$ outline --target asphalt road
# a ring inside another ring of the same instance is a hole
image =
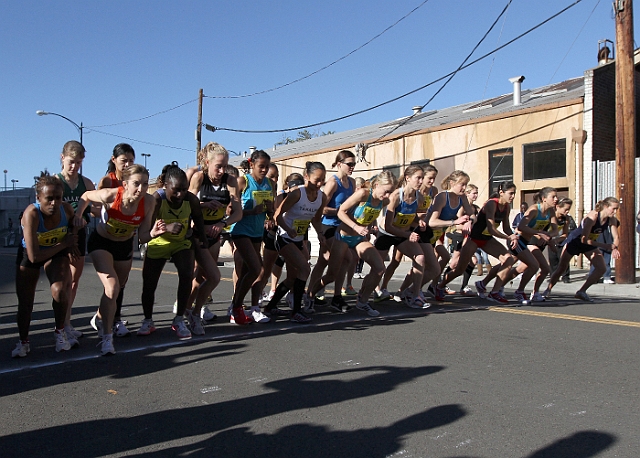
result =
[[[155,320],[158,331],[150,336],[116,339],[117,356],[98,357],[98,338],[87,324],[98,303],[101,287],[89,261],[74,308],[73,325],[86,333],[80,348],[59,354],[53,350],[53,321],[46,279],[40,281],[31,331],[31,354],[22,360],[9,358],[17,338],[13,255],[6,250],[0,256],[0,363],[0,457],[204,456],[335,457],[639,457],[640,387],[638,348],[640,317],[637,298],[603,297],[588,305],[561,294],[544,307],[496,308],[480,300],[456,297],[423,313],[390,301],[378,306],[382,317],[370,318],[358,311],[337,315],[321,309],[310,326],[286,321],[240,327],[221,319],[206,328],[206,336],[178,342],[169,325],[178,280],[169,263],[158,288]],[[135,332],[142,318],[140,261],[136,261],[126,290],[123,314]],[[224,279],[215,295],[214,310],[224,316],[232,292],[231,282]],[[232,270],[224,268],[222,276],[229,280]]]

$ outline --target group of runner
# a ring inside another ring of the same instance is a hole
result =
[[[199,154],[199,165],[184,172],[175,162],[164,166],[153,195],[148,194],[149,172],[135,161],[135,152],[129,144],[117,144],[109,161],[107,173],[95,190],[92,182],[79,173],[86,152],[80,142],[66,142],[61,155],[62,171],[55,176],[44,176],[36,183],[36,202],[25,209],[21,222],[24,237],[18,249],[16,280],[19,340],[11,356],[24,358],[30,351],[29,330],[40,267],[44,268],[50,284],[54,312],[56,352],[76,346],[82,334],[71,325],[71,310],[88,252],[103,287],[98,309],[89,324],[99,333],[101,355],[116,354],[112,337],[130,334],[121,312],[125,287],[131,268],[135,243],[147,244],[143,266],[142,309],[145,316],[136,334],[146,336],[157,330],[153,320],[154,295],[165,263],[171,259],[179,275],[172,328],[180,340],[205,333],[204,325],[216,318],[205,304],[221,279],[217,261],[221,244],[227,239],[234,249],[234,293],[228,311],[230,321],[239,325],[268,321],[287,315],[295,323],[310,323],[326,287],[333,283],[335,294],[327,305],[335,312],[345,313],[352,309],[343,296],[345,278],[359,259],[370,266],[355,300],[355,308],[373,317],[380,315],[372,303],[394,298],[415,309],[428,309],[427,293],[440,302],[452,291],[446,286],[457,277],[464,276],[460,294],[473,294],[467,285],[474,268],[476,251],[482,249],[498,261],[476,285],[478,295],[503,305],[521,305],[546,300],[573,256],[585,253],[594,268],[575,297],[590,302],[586,289],[597,281],[607,268],[599,248],[611,250],[613,259],[619,258],[616,212],[620,204],[613,196],[600,201],[573,232],[563,231],[572,202],[564,197],[559,203],[556,190],[545,186],[513,232],[508,220],[517,189],[514,183],[505,181],[481,208],[474,204],[479,192],[464,171],[455,171],[442,180],[440,193],[434,185],[438,171],[434,166],[408,165],[399,181],[389,170],[378,174],[358,187],[352,176],[357,157],[348,149],[338,152],[329,177],[322,162],[307,162],[302,172],[286,176],[282,192],[277,190],[278,170],[266,152],[258,150],[238,169],[229,165],[228,150],[216,143],[208,143]],[[386,287],[404,255],[411,261],[411,267],[398,292],[391,295]],[[560,254],[558,268],[552,274],[546,291],[540,291],[550,269],[543,252],[547,248]],[[319,255],[312,271],[308,230],[311,225],[318,235]],[[520,277],[512,303],[503,295],[504,284]],[[597,241],[599,235],[609,225],[614,241],[610,246]],[[95,229],[86,241],[90,213],[96,218]],[[286,295],[291,312],[277,307]],[[451,241],[453,256],[445,246],[445,234]],[[270,293],[263,295],[264,288],[271,281]],[[531,292],[524,290],[535,276]],[[278,283],[284,265],[287,275]],[[245,306],[246,295],[250,294],[250,306]]]

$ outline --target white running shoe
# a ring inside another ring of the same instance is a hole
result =
[[[26,357],[29,352],[30,354],[30,344],[29,342],[25,342],[19,341],[16,346],[16,347],[12,352],[12,357],[14,358],[21,357],[19,358]]]
[[[115,355],[116,353],[113,343],[113,340],[110,335],[109,337],[105,336],[98,344],[101,348],[101,355],[104,356]]]
[[[96,312],[90,321],[90,326],[98,332],[98,337],[102,337],[103,335],[103,331],[102,320],[98,316]]]
[[[210,310],[208,306],[204,306],[201,310],[200,317],[207,322],[216,320],[217,316],[212,312]]]
[[[530,305],[531,301],[527,297],[524,291],[517,291],[517,289],[514,293],[514,297],[516,301],[520,303],[522,305]]]
[[[137,332],[138,337],[139,336],[146,336],[151,334],[151,333],[156,331],[156,328],[152,319],[144,319],[141,324],[141,326]]]
[[[370,306],[368,302],[361,302],[360,296],[358,296],[358,298],[356,302],[356,308],[359,310],[367,312],[368,315],[372,317],[376,317],[380,315],[380,312],[374,309]]]
[[[79,346],[79,342],[77,338],[72,334],[70,333],[65,329],[64,332],[69,343],[71,348],[74,348]]]
[[[422,297],[419,296],[406,303],[410,308],[417,309],[426,309],[428,308],[432,305],[422,298]]]
[[[615,281],[610,278],[607,278],[603,280],[603,283],[606,284],[615,284]]]
[[[114,322],[113,329],[113,335],[116,337],[125,337],[129,335],[130,331],[126,328],[127,321],[121,320]]]
[[[64,328],[68,338],[71,335],[75,338],[77,339],[83,336],[83,332],[76,330],[72,325],[68,325]]]
[[[475,282],[476,292],[477,290],[477,295],[482,299],[487,299],[487,289],[482,280],[480,280]]]
[[[386,288],[384,288],[379,291],[374,291],[374,302],[379,302],[387,300],[392,298],[392,296]]]
[[[460,295],[465,296],[477,296],[469,286],[467,286],[465,287],[459,291]]]
[[[178,316],[174,318],[171,326],[172,330],[176,332],[177,337],[182,340],[190,339],[192,336],[185,322],[183,317]]]
[[[259,307],[252,307],[251,310],[251,315],[254,321],[258,323],[267,323],[271,321],[270,317],[266,315],[261,311]]]
[[[70,350],[71,346],[64,331],[65,330],[55,330],[54,333],[56,349],[56,352],[66,351]]]
[[[530,298],[531,302],[542,302],[546,300],[546,299],[543,295],[538,292],[534,292],[536,293],[532,293]]]

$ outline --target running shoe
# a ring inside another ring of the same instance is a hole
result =
[[[517,302],[521,305],[530,305],[531,301],[526,295],[524,291],[520,291],[516,290],[514,293],[514,297]]]
[[[77,330],[70,324],[64,327],[67,334],[67,336],[71,335],[77,339],[83,336],[83,334],[82,332]]]
[[[427,289],[427,294],[428,294],[435,298],[436,293],[433,284],[430,284]]]
[[[605,278],[603,281],[604,284],[615,284],[615,281],[610,278]]]
[[[342,297],[343,296],[335,295],[332,300],[329,306],[329,308],[333,311],[340,313],[346,313],[352,309],[352,307],[348,305]]]
[[[392,296],[386,288],[384,288],[379,291],[374,291],[374,302],[381,302],[390,299]]]
[[[583,301],[588,302],[594,302],[594,298],[593,300],[586,292],[582,291],[577,291],[574,297]]]
[[[407,305],[411,308],[416,309],[426,309],[428,308],[432,305],[426,301],[421,297],[417,297],[409,301],[407,301]]]
[[[98,344],[101,348],[101,355],[104,356],[114,355],[117,353],[116,352],[114,347],[112,338],[107,338],[103,337],[103,338]]]
[[[440,302],[445,300],[446,291],[442,288],[440,288],[437,286],[433,289],[435,289],[435,296],[434,298],[435,300]]]
[[[74,348],[79,346],[79,342],[77,338],[75,337],[65,329],[64,332],[66,335],[67,340],[69,343],[71,348]]]
[[[368,315],[372,317],[376,317],[380,315],[380,312],[374,309],[370,306],[368,302],[362,302],[360,296],[358,296],[358,298],[356,302],[356,308],[359,310],[367,312]]]
[[[303,305],[302,309],[305,314],[311,314],[315,313],[315,301],[307,295],[305,294],[303,297]]]
[[[205,333],[203,322],[202,318],[198,316],[193,314],[192,310],[187,310],[185,314],[188,322],[189,327],[193,335],[204,335]]]
[[[486,298],[491,301],[496,302],[502,305],[508,305],[509,303],[506,297],[499,292],[493,292],[493,291],[488,294]]]
[[[482,299],[486,299],[487,297],[487,289],[482,280],[480,280],[475,282],[475,286],[477,293],[478,296]]]
[[[540,294],[547,299],[549,298],[551,293],[551,289],[548,287]]]
[[[258,323],[267,323],[271,321],[270,317],[265,314],[261,311],[260,307],[252,307],[251,310],[251,315],[254,321]]]
[[[266,300],[268,302],[272,299],[275,293],[275,290],[270,290],[269,293],[265,293],[263,297],[265,301]]]
[[[344,286],[341,290],[342,297],[343,296],[353,296],[357,295],[357,291],[354,289],[352,285],[348,285],[345,289]]]
[[[233,307],[232,312],[230,316],[230,323],[241,325],[247,325],[253,323],[253,318],[246,315],[243,307]]]
[[[311,318],[306,316],[301,312],[297,312],[291,316],[290,321],[293,322],[297,323],[304,324],[311,322],[312,320]]]
[[[15,358],[21,357],[20,358],[26,357],[29,352],[30,354],[30,344],[28,341],[26,342],[19,341],[16,345],[16,347],[12,352],[12,357]]]
[[[218,318],[217,317],[213,312],[211,312],[208,306],[203,306],[201,310],[201,315],[200,313],[201,319],[202,319],[206,322],[214,321]]]
[[[322,306],[327,305],[327,301],[324,295],[324,293],[320,294],[317,294],[315,295],[314,304],[320,306]]]
[[[533,293],[533,291],[530,297],[531,302],[542,302],[546,300],[546,299],[543,295],[538,292]]]
[[[274,319],[279,316],[289,316],[291,312],[284,310],[280,309],[276,307],[270,308],[272,309],[266,308],[264,309],[264,313]]]
[[[130,332],[126,327],[127,321],[119,320],[114,323],[113,328],[113,335],[116,337],[122,337],[129,336]]]
[[[463,296],[477,296],[469,286],[467,286],[465,287],[459,291],[459,294]]]
[[[455,295],[456,293],[456,292],[447,286],[444,289],[446,295]]]
[[[71,346],[64,331],[65,330],[55,330],[54,335],[55,340],[56,352],[66,351],[70,350]]]
[[[173,323],[172,321],[171,329],[176,332],[177,337],[182,340],[190,339],[192,336],[185,322],[183,317],[179,316],[174,318]]]
[[[141,324],[141,326],[137,332],[138,337],[139,336],[146,336],[151,334],[151,333],[156,331],[156,328],[152,319],[144,319]]]
[[[103,337],[102,320],[98,316],[96,312],[90,321],[90,326],[98,332],[98,337]]]

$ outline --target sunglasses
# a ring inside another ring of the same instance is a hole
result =
[[[343,164],[350,168],[354,168],[356,164],[355,162],[343,162]]]

